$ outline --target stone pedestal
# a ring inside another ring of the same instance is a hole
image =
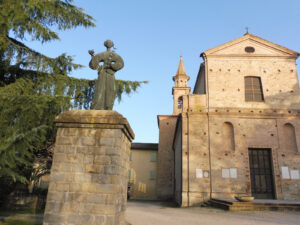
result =
[[[127,121],[124,117],[115,111],[93,110],[74,110],[62,114],[57,117],[55,121],[58,128],[52,167],[51,172],[50,182],[44,218],[44,225],[74,225],[78,224],[83,225],[114,225],[125,224],[124,215],[127,197],[127,178],[128,174],[130,145],[133,138],[134,134]]]

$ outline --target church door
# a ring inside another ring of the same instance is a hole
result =
[[[253,196],[257,199],[274,199],[274,188],[272,164],[272,160],[271,149],[263,149],[249,148],[249,156],[250,170],[251,184],[252,196]]]

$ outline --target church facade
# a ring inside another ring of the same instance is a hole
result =
[[[197,205],[211,198],[225,199],[243,195],[251,195],[259,199],[275,199],[300,200],[300,92],[296,64],[299,53],[248,33],[241,37],[204,52],[200,55],[204,61],[201,65],[192,94],[188,82],[189,78],[186,74],[181,58],[176,75],[173,77],[174,85],[172,92],[173,96],[174,106],[172,115],[158,115],[159,135],[159,142],[157,156],[157,198],[162,199],[174,199],[181,207]]]

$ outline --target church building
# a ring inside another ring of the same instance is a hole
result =
[[[201,53],[204,62],[200,66],[198,76],[192,92],[188,85],[189,77],[186,73],[182,59],[180,60],[177,72],[173,78],[174,86],[172,90],[173,98],[173,115],[158,115],[159,139],[157,155],[157,162],[156,193],[158,199],[174,199],[181,207],[198,205],[212,198],[226,199],[249,194],[257,199],[269,199],[300,200],[300,91],[296,63],[299,53],[248,33],[241,37]]]

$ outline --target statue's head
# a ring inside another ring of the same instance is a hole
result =
[[[109,40],[107,40],[104,42],[104,46],[108,49],[112,48],[114,45],[113,41]]]

